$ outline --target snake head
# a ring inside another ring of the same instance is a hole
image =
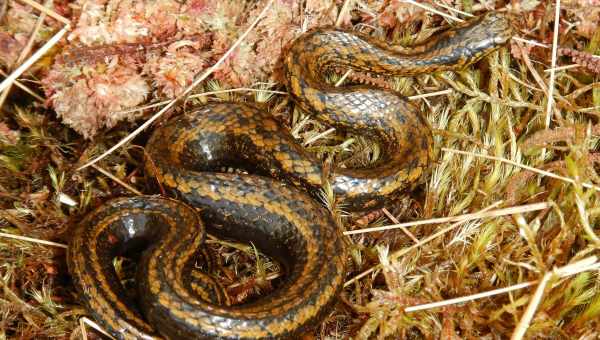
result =
[[[477,25],[476,30],[482,32],[473,32],[479,34],[479,36],[484,36],[494,44],[498,46],[506,44],[512,37],[513,33],[513,29],[508,18],[504,15],[496,12],[487,12],[481,19],[480,23]]]
[[[462,67],[467,66],[476,62],[486,55],[506,44],[512,38],[512,27],[508,19],[503,15],[491,12],[486,14],[481,17],[449,31],[446,38],[440,38],[438,44],[433,49],[433,55],[438,55],[439,61],[447,65],[454,65],[458,67]]]

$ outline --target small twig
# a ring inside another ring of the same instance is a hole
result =
[[[545,121],[545,128],[548,129],[550,125],[551,117],[553,113],[554,105],[554,99],[553,97],[555,84],[556,64],[557,59],[558,39],[560,19],[560,0],[556,0],[555,7],[554,29],[553,36],[552,52],[551,65],[550,78],[548,86],[547,103]],[[547,151],[546,147],[542,151],[541,158],[544,159]]]
[[[343,18],[350,10],[351,6],[353,6],[355,1],[356,0],[345,0],[345,1],[340,11],[335,24],[336,27],[340,27]]]
[[[589,107],[578,109],[577,112],[588,112],[598,110],[600,110],[600,106],[596,106],[592,107]]]
[[[523,60],[525,63],[528,69],[532,75],[542,91],[543,91],[545,95],[548,95],[548,89],[546,84],[542,78],[534,67],[531,61],[522,44],[520,43],[516,43],[516,45],[520,50]]]
[[[552,70],[557,71],[561,71],[579,67],[582,65],[576,64],[570,64],[572,65],[568,65],[557,67],[546,69],[545,68],[544,72],[552,72]]]
[[[404,311],[408,313],[423,310],[431,309],[475,300],[492,296],[507,293],[516,290],[518,290],[532,286],[538,283],[537,279],[536,281],[531,281],[518,284],[503,288],[461,297],[445,300],[437,302],[413,306],[405,308]]]
[[[310,138],[302,144],[306,145],[305,146],[309,145],[322,138],[334,132],[335,130],[335,128],[331,128]]]
[[[389,212],[386,208],[382,208],[382,212],[394,223],[396,224],[400,224],[399,220]],[[415,244],[419,243],[419,241],[409,230],[404,227],[400,227],[401,230],[410,238],[411,238]]]
[[[16,64],[10,66],[10,70],[16,65],[21,64],[26,57],[28,56],[32,49],[36,38],[40,29],[41,29],[43,23],[46,17],[46,13],[42,12],[38,17],[35,25],[29,38],[27,43],[21,52],[17,60],[16,59]],[[11,86],[10,84],[0,95],[0,108],[3,107],[4,103],[10,92]],[[46,1],[45,5],[50,2]]]
[[[83,317],[79,319],[79,327],[81,332],[82,340],[88,340],[87,331],[86,326],[83,320]]]
[[[524,336],[538,307],[542,300],[546,286],[553,276],[564,277],[574,275],[586,271],[595,270],[600,267],[600,263],[596,263],[597,259],[596,256],[592,256],[585,259],[554,270],[545,274],[539,282],[539,284],[526,309],[511,337],[511,340],[521,340]]]
[[[40,58],[51,48],[69,31],[70,27],[67,25],[46,42],[45,44],[32,55],[22,64],[5,79],[0,84],[0,92],[4,91],[11,84],[34,63]]]
[[[112,180],[125,188],[135,194],[140,196],[144,194],[134,188],[128,184],[124,182],[114,175],[101,167],[93,163],[92,167]]]
[[[447,89],[445,90],[444,90],[428,93],[417,95],[406,97],[410,100],[413,100],[426,98],[429,97],[442,95],[449,94],[453,92],[453,89]]]
[[[216,70],[231,54],[254,28],[264,16],[275,0],[270,0],[257,17],[247,29],[225,53],[220,59],[200,76],[180,95],[169,103],[145,122],[139,127],[112,147],[99,156],[93,159],[76,169],[78,171],[88,167],[104,158],[131,140],[149,126],[173,106],[182,99],[188,96],[190,92]]]
[[[534,40],[529,40],[515,36],[511,38],[514,40],[518,41],[532,45],[545,48],[549,48],[552,46],[545,44],[541,43]]]
[[[346,71],[342,76],[335,84],[334,86],[337,87],[339,87],[347,78],[352,72],[352,69],[350,69]]]
[[[536,168],[512,161],[505,158],[498,157],[485,155],[476,153],[453,149],[446,148],[442,148],[442,151],[456,153],[458,154],[474,156],[486,159],[503,162],[512,165],[531,171],[535,172],[539,174],[557,179],[573,184],[577,183],[574,179],[566,177],[547,171]],[[586,182],[581,183],[582,186],[596,191],[600,191],[600,187]]]
[[[83,322],[84,324],[89,326],[111,339],[116,340],[116,339],[107,332],[95,322],[84,316],[80,320],[80,322]]]
[[[71,21],[52,10],[32,0],[20,0],[20,1],[33,7],[53,18],[63,23],[67,26],[71,26]]]
[[[546,209],[550,207],[550,203],[546,202],[540,202],[542,203],[537,203],[512,207],[495,210],[483,213],[481,212],[452,216],[415,221],[379,227],[368,228],[344,232],[345,235],[350,235],[382,231],[404,227],[411,227],[429,224],[435,224],[478,219],[486,217],[495,217]]]
[[[16,235],[8,233],[0,232],[0,237],[15,239],[19,240],[24,241],[46,245],[58,247],[63,248],[67,248],[67,245],[50,241],[43,240],[24,236]]]
[[[18,87],[33,97],[37,100],[41,102],[45,102],[45,99],[36,93],[31,89],[19,81],[18,80],[14,80],[13,85],[14,85]],[[0,75],[7,77],[7,73],[0,69]]]
[[[412,4],[425,10],[439,15],[448,19],[450,19],[459,22],[464,22],[464,20],[448,14],[440,11],[428,6],[421,3],[419,3],[413,0],[402,0],[403,2]]]
[[[545,91],[541,89],[527,83],[521,80],[517,77],[511,72],[507,72],[507,73],[510,78],[516,82],[532,90],[534,90],[543,92]]]
[[[506,287],[466,296],[430,303],[408,307],[403,310],[408,313],[412,312],[436,308],[450,305],[472,301],[530,287],[537,284],[538,287],[528,307],[514,333],[512,339],[517,340],[522,338],[541,299],[544,289],[552,275],[563,277],[571,276],[586,271],[595,270],[600,267],[600,263],[596,262],[597,258],[594,256],[585,259],[554,270],[544,275],[541,280],[530,281],[517,284]]]

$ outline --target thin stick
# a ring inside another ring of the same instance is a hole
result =
[[[131,186],[124,182],[114,175],[101,167],[93,163],[92,167],[103,174],[108,177],[112,180],[125,188],[133,193],[137,195],[143,195],[142,193]]]
[[[83,340],[88,340],[86,326],[82,318],[79,319],[79,324]]]
[[[403,0],[403,2],[412,4],[425,10],[439,15],[448,19],[454,20],[458,22],[464,22],[464,20],[437,10],[428,6],[417,2],[413,0]]]
[[[37,100],[41,102],[45,102],[45,99],[36,93],[18,80],[14,80],[13,84],[20,88],[27,93],[33,97]],[[7,73],[0,69],[0,75],[7,77]]]
[[[39,49],[14,71],[5,79],[0,84],[0,92],[4,91],[11,84],[23,73],[34,63],[40,58],[51,48],[69,31],[70,27],[67,25],[62,29],[58,32],[50,39]]]
[[[20,0],[20,1],[33,7],[53,18],[63,23],[67,26],[71,26],[71,21],[52,10],[32,0]]]
[[[548,88],[547,103],[545,121],[545,128],[548,129],[550,125],[552,115],[554,106],[554,100],[553,96],[555,84],[556,64],[557,58],[558,38],[560,19],[560,0],[556,0],[555,8],[554,29],[553,35],[552,54],[551,65],[550,78]],[[541,155],[542,159],[545,158],[546,153],[547,149],[544,148]]]
[[[104,158],[131,140],[149,126],[179,101],[187,96],[197,85],[203,81],[217,69],[231,54],[241,43],[264,16],[275,0],[271,0],[264,8],[255,20],[248,28],[229,49],[219,60],[199,77],[180,95],[169,103],[139,127],[104,153],[76,169],[78,171],[88,167]]]
[[[475,300],[496,295],[502,294],[516,290],[518,290],[532,286],[539,282],[536,280],[518,284],[503,288],[488,291],[467,296],[460,297],[441,301],[437,302],[413,306],[405,308],[404,311],[408,313],[423,310],[441,307],[449,305],[461,303]]]
[[[508,76],[513,80],[518,83],[532,90],[541,91],[541,92],[545,92],[545,91],[532,85],[528,84],[525,82],[521,80],[513,74],[511,73],[513,72],[507,72]]]
[[[93,328],[104,335],[110,338],[111,339],[115,340],[116,339],[112,336],[96,323],[88,318],[84,316],[79,320],[82,320],[84,324],[85,324]]]
[[[50,241],[43,240],[29,237],[0,232],[0,237],[8,238],[13,239],[35,243],[52,246],[63,248],[67,248],[67,245]]]
[[[600,106],[596,106],[592,107],[588,107],[577,110],[577,112],[587,112],[591,111],[600,110]]]
[[[485,155],[476,153],[453,149],[446,148],[442,148],[443,151],[455,153],[463,155],[468,155],[491,160],[498,161],[519,167],[539,174],[561,180],[573,184],[577,183],[574,179],[566,177],[544,170],[539,169],[519,163],[504,158],[498,157]],[[582,182],[581,184],[582,186],[596,191],[600,191],[600,187],[587,182]]]
[[[439,231],[432,235],[421,240],[417,243],[407,248],[402,249],[395,252],[388,257],[391,259],[396,259],[413,250],[421,246],[446,233],[457,227],[468,220],[462,220],[453,224],[446,228]],[[375,266],[374,266],[369,269],[364,271],[348,281],[343,285],[346,287],[366,276],[378,269],[382,267],[381,263]],[[478,211],[478,213],[482,213],[490,210],[500,205],[503,201],[499,201],[485,208]]]
[[[596,262],[597,258],[592,256],[572,264],[565,265],[565,266],[554,270],[545,274],[541,280],[530,281],[517,284],[502,288],[492,290],[485,292],[446,300],[408,307],[403,310],[408,313],[412,312],[436,308],[454,304],[462,303],[492,296],[506,293],[539,284],[537,289],[521,321],[530,322],[532,315],[529,307],[537,307],[542,297],[537,295],[540,290],[543,294],[544,289],[552,275],[563,277],[571,276],[586,271],[597,270],[600,264]],[[516,331],[521,332],[521,329],[526,330],[527,326],[520,328],[521,322],[513,334],[513,339],[520,339],[522,337],[514,338]],[[530,308],[534,312],[536,308]]]
[[[559,268],[547,273],[543,276],[522,317],[514,331],[511,337],[511,340],[522,340],[538,307],[541,302],[547,285],[553,276],[564,277],[574,275],[586,271],[595,270],[599,268],[600,264],[596,262],[597,260],[596,256],[591,256],[575,263],[566,265],[566,266]]]
[[[445,89],[447,90],[443,90],[435,92],[428,93],[417,95],[406,97],[410,100],[413,100],[425,98],[435,96],[449,94],[453,92],[453,89]]]
[[[351,6],[354,5],[355,0],[345,0],[345,1],[340,11],[335,24],[336,27],[340,27],[340,26],[342,22],[342,18],[349,12]]]
[[[545,48],[549,48],[552,46],[545,44],[541,43],[534,40],[530,40],[514,36],[512,39],[518,41],[532,45]]]
[[[303,144],[306,146],[328,135],[334,132],[335,130],[335,128],[331,128],[310,138]]]
[[[511,337],[511,340],[518,340],[522,339],[526,332],[538,306],[541,301],[545,289],[549,281],[552,276],[552,273],[546,273],[540,281],[538,286],[527,307],[519,323],[515,329]]]
[[[344,232],[345,235],[351,235],[372,232],[376,232],[404,227],[412,227],[421,225],[445,223],[452,222],[477,219],[485,217],[495,217],[514,214],[546,209],[550,207],[550,203],[546,202],[542,202],[540,203],[536,203],[500,209],[483,213],[483,212],[472,213],[461,215],[437,218],[403,223],[379,227],[368,228]]]
[[[552,70],[557,71],[561,71],[570,69],[579,67],[582,65],[576,64],[570,64],[572,65],[567,65],[553,68],[545,69],[544,72],[551,72]]]
[[[382,209],[382,210],[385,215],[394,223],[396,224],[400,224],[400,223],[395,216],[394,216],[385,208]],[[401,230],[410,238],[415,242],[415,244],[419,243],[419,241],[409,230],[404,227],[400,227]]]
[[[38,33],[41,28],[44,21],[46,17],[46,13],[42,12],[38,17],[35,25],[30,36],[26,45],[22,50],[16,62],[16,65],[21,64],[31,51]],[[10,84],[0,95],[0,109],[4,104],[10,92],[11,86]],[[15,66],[11,64],[10,69],[11,69]]]
[[[350,69],[346,71],[342,76],[335,84],[334,86],[337,87],[339,87],[346,79],[352,72],[352,69]]]

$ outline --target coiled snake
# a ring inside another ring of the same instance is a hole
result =
[[[411,185],[425,173],[432,157],[432,137],[428,123],[418,111],[398,94],[365,85],[335,88],[323,82],[323,71],[332,67],[345,67],[364,72],[388,75],[408,75],[463,68],[507,42],[511,33],[507,19],[496,14],[488,14],[463,26],[449,30],[423,45],[415,46],[412,53],[401,53],[382,42],[359,33],[335,29],[315,29],[304,34],[294,41],[286,51],[283,61],[288,90],[295,103],[327,124],[378,139],[386,152],[382,161],[369,169],[335,169],[324,179],[321,164],[296,143],[287,130],[267,113],[243,103],[212,103],[175,118],[154,132],[146,148],[152,162],[145,167],[176,200],[151,196],[115,199],[106,203],[88,215],[74,230],[68,252],[68,265],[76,287],[88,311],[114,336],[121,339],[163,337],[174,339],[209,338],[234,339],[295,338],[321,321],[334,302],[342,286],[346,271],[346,250],[331,215],[310,196],[328,180],[336,194],[350,211],[375,208]],[[210,231],[219,236],[252,243],[284,264],[286,278],[274,292],[253,303],[236,306],[227,306],[225,292],[210,275],[193,271],[195,263],[203,258],[200,251],[205,235],[205,224]],[[138,270],[139,308],[127,298],[112,265],[112,258],[140,248],[145,248]],[[221,167],[238,167],[249,171],[251,175],[219,173]]]

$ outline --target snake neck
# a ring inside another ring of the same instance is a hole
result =
[[[398,48],[390,45],[386,42],[359,32],[328,28],[315,29],[305,34],[292,44],[284,60],[284,65],[287,71],[288,80],[292,81],[291,76],[303,75],[309,86],[329,91],[332,86],[327,86],[323,76],[325,71],[334,67],[346,67],[355,71],[375,74],[396,76],[398,75],[411,76],[431,72],[461,69],[476,62],[486,55],[506,44],[512,36],[512,28],[506,16],[495,13],[489,13],[481,17],[438,34],[424,43],[408,48]]]

